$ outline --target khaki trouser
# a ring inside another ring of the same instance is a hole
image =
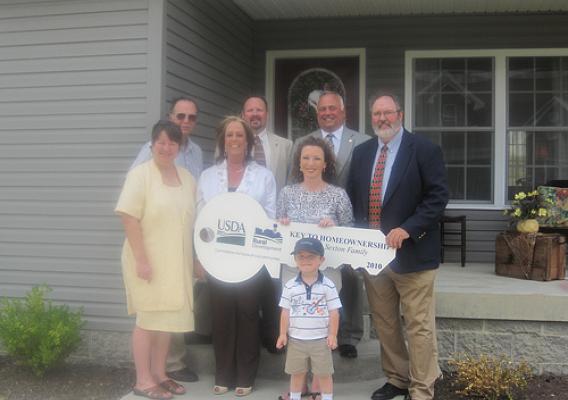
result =
[[[171,338],[170,347],[167,360],[166,367],[167,372],[171,372],[180,370],[185,368],[186,366],[184,359],[186,352],[186,348],[184,338],[184,333],[172,333]]]
[[[379,336],[382,367],[389,382],[400,388],[408,388],[413,400],[432,400],[434,395],[434,384],[441,372],[439,368],[435,324],[434,282],[438,270],[429,270],[399,275],[388,268],[375,276],[371,276],[367,273],[364,274],[367,294],[374,326]],[[408,342],[408,348],[405,342],[400,311],[403,315]]]
[[[195,282],[193,291],[194,297],[194,308],[195,332],[202,335],[211,335],[212,314],[211,313],[209,286],[206,280],[199,280]],[[167,372],[179,371],[186,368],[186,358],[187,350],[184,337],[184,333],[172,333],[171,338],[170,349],[168,355],[166,367]]]

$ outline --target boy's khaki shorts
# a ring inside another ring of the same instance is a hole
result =
[[[314,375],[332,375],[334,372],[332,356],[331,350],[327,347],[327,338],[312,340],[301,340],[290,338],[287,345],[287,352],[285,368],[285,372],[290,375],[308,372],[309,368],[308,359],[311,363],[311,370]]]

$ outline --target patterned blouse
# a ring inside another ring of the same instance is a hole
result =
[[[332,219],[337,226],[353,226],[353,212],[351,203],[344,189],[330,184],[327,184],[323,190],[318,192],[309,192],[300,184],[295,184],[284,187],[281,191],[278,197],[276,214],[277,218],[287,217],[292,222],[319,224],[320,220],[327,217]]]

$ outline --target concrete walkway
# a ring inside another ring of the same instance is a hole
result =
[[[436,305],[438,318],[491,319],[519,321],[568,321],[568,280],[540,282],[496,276],[493,264],[467,264],[465,268],[453,263],[441,264],[436,285]],[[359,358],[355,360],[344,360],[334,353],[334,364],[336,368],[336,380],[334,394],[335,399],[368,400],[374,390],[384,384],[385,378],[381,376],[378,343],[368,337],[358,345]],[[233,391],[221,396],[212,394],[214,363],[212,346],[188,346],[190,365],[199,371],[200,382],[185,384],[188,392],[185,396],[175,396],[177,400],[194,399],[212,399],[223,400],[236,398]],[[283,372],[283,364],[284,356],[274,356],[267,353],[261,356],[261,364],[255,390],[245,398],[250,400],[265,399],[275,399],[289,387]],[[142,399],[130,393],[123,400]]]
[[[365,400],[369,400],[373,391],[384,384],[386,380],[385,377],[377,380],[335,384],[334,393],[334,399]],[[184,384],[188,392],[183,396],[175,396],[175,400],[208,399],[225,400],[237,398],[232,391],[224,395],[213,395],[212,390],[214,377],[211,375],[201,375],[198,382]],[[252,394],[243,398],[249,400],[276,400],[283,392],[287,391],[288,382],[257,379],[256,385]],[[138,400],[142,398],[130,393],[121,399],[124,400]],[[401,396],[395,400],[403,400]],[[304,400],[310,399],[307,397],[303,397]]]

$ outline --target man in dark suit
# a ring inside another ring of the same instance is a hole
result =
[[[356,226],[381,230],[386,236],[386,244],[397,249],[396,259],[376,277],[364,272],[365,283],[373,321],[380,340],[382,366],[388,382],[373,393],[372,400],[388,400],[404,394],[407,399],[420,400],[434,399],[434,382],[441,374],[438,364],[434,304],[434,283],[439,262],[440,248],[439,221],[449,198],[445,167],[440,147],[421,136],[410,133],[402,127],[403,113],[398,100],[393,94],[379,94],[372,99],[371,106],[372,126],[378,138],[354,149],[347,190],[353,205]],[[400,314],[402,310],[408,341],[408,348],[405,342]]]
[[[324,139],[330,146],[336,158],[335,162],[336,174],[336,185],[345,188],[354,148],[370,139],[368,135],[350,129],[345,125],[346,113],[343,99],[338,93],[330,91],[323,91],[318,99],[317,108],[317,119],[320,129],[307,135]],[[344,265],[341,269],[341,289],[339,293],[342,304],[342,308],[340,312],[340,323],[338,335],[338,347],[341,357],[348,358],[356,358],[358,354],[356,346],[362,338],[363,332],[363,319],[362,315],[363,301],[363,284],[358,273],[348,266]],[[295,144],[294,155],[298,145],[306,136],[298,139]]]

